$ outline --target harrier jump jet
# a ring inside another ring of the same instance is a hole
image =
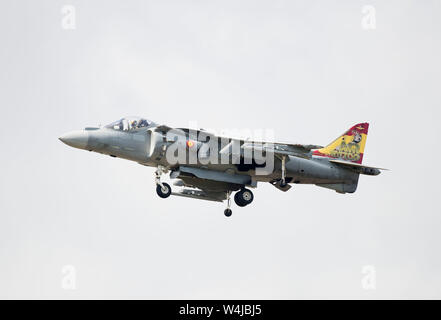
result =
[[[173,128],[155,123],[149,120],[136,117],[127,117],[103,127],[87,127],[83,130],[66,133],[59,138],[64,143],[72,147],[100,153],[137,162],[146,166],[155,167],[156,193],[162,198],[167,198],[171,195],[222,202],[227,199],[227,207],[224,212],[227,217],[232,215],[230,196],[234,192],[234,201],[240,208],[252,203],[254,197],[250,188],[256,188],[258,182],[267,182],[285,193],[295,184],[311,184],[334,190],[339,193],[352,193],[356,191],[360,174],[375,176],[385,169],[362,165],[369,124],[361,123],[355,125],[325,147],[314,145],[292,144],[242,140],[223,137],[213,134],[202,129]],[[162,175],[169,173],[177,190],[172,190],[171,186],[161,180]]]

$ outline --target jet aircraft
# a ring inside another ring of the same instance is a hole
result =
[[[82,149],[137,162],[142,165],[156,168],[155,174],[156,190],[159,197],[167,198],[171,195],[222,202],[227,200],[227,207],[224,211],[225,216],[231,216],[231,196],[234,191],[234,201],[240,208],[252,204],[254,197],[251,188],[257,187],[257,182],[267,182],[285,193],[295,184],[310,184],[334,190],[339,193],[352,193],[356,191],[360,174],[375,176],[385,169],[362,165],[369,124],[361,123],[354,125],[327,146],[251,141],[225,137],[208,132],[202,129],[172,128],[146,119],[135,117],[126,117],[103,127],[87,127],[82,130],[69,132],[59,137],[62,142],[74,148]],[[169,184],[161,180],[162,176],[168,173],[178,190],[173,190]]]

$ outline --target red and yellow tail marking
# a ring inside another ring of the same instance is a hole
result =
[[[352,162],[361,164],[363,157],[368,131],[369,123],[361,123],[354,126],[326,147],[319,149],[313,151],[313,155],[322,156],[341,159]]]

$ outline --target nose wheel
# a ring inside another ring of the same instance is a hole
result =
[[[171,188],[169,184],[165,183],[161,183],[161,185],[159,184],[157,184],[156,191],[159,197],[164,198],[166,198],[170,196],[171,194]]]
[[[155,171],[155,175],[156,191],[159,197],[164,198],[168,198],[171,194],[171,188],[169,184],[165,183],[160,180],[162,173],[166,173],[166,169],[161,166],[158,166],[157,170]]]

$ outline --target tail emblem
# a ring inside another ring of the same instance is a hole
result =
[[[362,163],[363,154],[367,136],[369,124],[367,123],[362,123],[354,126],[347,131],[342,135],[327,146],[321,149],[315,150],[313,153],[314,155],[323,156],[334,158],[337,158],[356,163]]]

